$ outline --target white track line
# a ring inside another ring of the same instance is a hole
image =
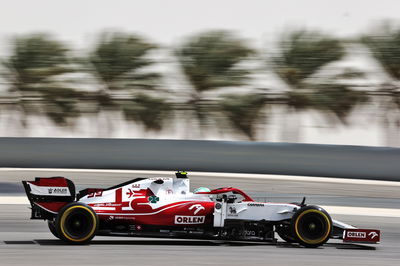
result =
[[[366,216],[387,217],[400,218],[400,209],[378,208],[357,207],[343,206],[320,206],[327,210],[329,214],[336,215],[334,214],[341,215],[347,215]],[[14,205],[28,205],[29,202],[26,196],[0,196],[0,205],[7,205],[5,204]]]
[[[253,174],[227,173],[199,172],[189,172],[189,176],[194,177],[209,176],[230,178],[253,179],[275,180],[290,181],[312,182],[327,183],[356,184],[364,185],[387,186],[393,186],[400,187],[400,182],[390,181],[369,180],[338,178],[319,177],[299,176],[277,175]],[[141,174],[163,175],[172,176],[174,175],[174,171],[159,171],[137,170],[109,170],[87,169],[60,169],[38,168],[0,168],[0,172],[41,172],[45,171],[50,172],[93,173],[106,173]]]
[[[335,214],[340,215],[346,215],[365,216],[386,217],[400,218],[400,209],[380,208],[357,207],[343,206],[320,206],[323,208],[330,214],[335,215]]]
[[[0,204],[4,204],[3,205],[7,204],[16,205],[29,204],[29,201],[27,197],[25,196],[0,196]]]

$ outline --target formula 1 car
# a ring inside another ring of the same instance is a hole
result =
[[[146,236],[254,241],[269,241],[276,242],[275,233],[287,242],[299,244],[306,247],[319,247],[331,239],[341,239],[346,242],[367,243],[380,243],[380,230],[358,229],[350,225],[331,219],[330,215],[321,207],[305,204],[305,199],[300,203],[283,203],[257,202],[238,188],[227,187],[211,190],[204,188],[197,189],[194,193],[190,192],[190,184],[186,172],[177,172],[175,178],[139,178],[108,188],[88,188],[75,193],[75,187],[72,181],[63,177],[38,177],[33,181],[22,181],[31,206],[31,219],[43,219],[48,221],[49,228],[55,237],[72,244],[88,244],[95,235],[117,235]]]

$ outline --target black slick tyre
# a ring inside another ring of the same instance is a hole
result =
[[[57,232],[56,226],[55,225],[55,221],[52,221],[48,220],[48,227],[51,233],[56,237],[60,239],[60,237]]]
[[[292,218],[291,223],[291,230],[292,234],[297,242],[303,246],[311,248],[319,247],[328,241],[330,237],[332,230],[332,219],[326,211],[320,207],[309,205],[301,208],[296,212]]]
[[[66,205],[60,211],[57,216],[55,221],[55,225],[56,231],[60,239],[68,243],[75,244],[86,244],[90,242],[95,235],[97,231],[99,222],[96,214],[93,209],[86,205],[78,202],[74,202]]]

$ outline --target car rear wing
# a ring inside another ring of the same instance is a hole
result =
[[[52,219],[65,204],[75,201],[75,186],[72,181],[63,177],[36,177],[34,181],[22,181],[27,196],[32,208],[32,212],[31,219]]]

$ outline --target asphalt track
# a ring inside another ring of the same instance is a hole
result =
[[[289,245],[280,241],[276,244],[263,244],[189,240],[116,237],[96,237],[90,245],[82,246],[74,246],[66,245],[52,236],[48,231],[46,223],[42,221],[29,220],[28,204],[0,204],[0,265],[151,265],[299,265],[400,265],[400,218],[393,214],[400,209],[400,186],[396,183],[353,182],[349,181],[337,182],[333,180],[325,179],[319,181],[314,179],[297,181],[293,179],[284,179],[261,177],[246,178],[223,176],[214,176],[197,174],[192,176],[192,188],[200,186],[218,187],[223,186],[235,186],[250,192],[255,196],[271,201],[299,201],[303,195],[307,196],[307,202],[321,205],[349,207],[353,209],[370,207],[377,210],[383,208],[390,210],[381,215],[353,213],[346,211],[341,214],[332,215],[335,219],[364,228],[376,228],[382,230],[382,240],[380,245],[358,245],[344,244],[334,241],[318,249],[309,249],[294,245]],[[0,197],[21,196],[20,181],[39,176],[63,175],[73,180],[79,189],[88,186],[108,186],[134,177],[166,176],[159,174],[145,174],[122,172],[117,173],[107,172],[98,172],[26,171],[0,170]]]

